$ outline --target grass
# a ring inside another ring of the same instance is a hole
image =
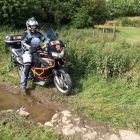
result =
[[[140,35],[140,28],[132,27],[118,27],[118,30],[121,32],[118,33],[118,37],[119,36],[124,39],[128,40],[128,42],[132,42],[131,41],[134,43],[140,43],[139,37]]]
[[[140,132],[140,113],[139,109],[140,103],[140,94],[139,80],[140,74],[139,72],[140,68],[140,60],[139,62],[140,54],[140,45],[135,41],[137,36],[139,36],[140,32],[140,28],[119,28],[120,31],[117,35],[116,41],[103,42],[101,41],[99,42],[95,41],[92,35],[92,29],[80,30],[74,30],[62,31],[62,39],[66,41],[69,40],[67,51],[69,52],[67,59],[71,62],[67,64],[73,78],[74,86],[74,91],[75,95],[69,98],[69,104],[73,107],[78,111],[82,112],[88,116],[94,119],[109,123],[118,128],[130,128]],[[80,34],[83,38],[81,40]],[[64,99],[58,99],[63,101]],[[86,34],[88,31],[88,35]]]
[[[8,140],[12,139],[17,140],[32,140],[30,139],[39,140],[55,140],[59,139],[59,135],[45,128],[38,127],[37,125],[30,121],[22,117],[21,117],[14,113],[1,112],[0,115],[0,139],[4,140]]]
[[[68,70],[71,75],[73,83],[73,95],[67,97],[63,97],[56,94],[55,100],[66,104],[73,109],[79,112],[83,113],[87,116],[92,118],[98,120],[108,123],[115,127],[120,128],[130,128],[140,133],[140,113],[139,109],[140,105],[140,66],[140,48],[138,36],[140,35],[140,28],[127,28],[120,27],[122,28],[118,28],[119,32],[118,31],[116,40],[102,40],[102,37],[95,38],[94,29],[63,29],[59,30],[60,38],[69,45],[66,50],[66,56],[68,61],[67,66]],[[3,41],[0,41],[0,51],[1,49],[0,58],[1,58],[0,65],[1,80],[10,80],[16,72],[11,66],[10,59],[10,55],[5,53],[5,51],[3,48],[4,44]],[[2,36],[6,36],[7,32],[1,31]],[[16,80],[11,81],[17,85],[18,78]]]

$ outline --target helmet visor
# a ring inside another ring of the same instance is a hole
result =
[[[37,25],[31,25],[31,27],[30,25],[31,29],[35,30],[36,28],[37,30]]]

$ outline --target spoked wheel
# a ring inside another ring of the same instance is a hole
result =
[[[64,95],[68,95],[70,93],[72,85],[72,82],[69,74],[61,70],[62,71],[58,71],[58,74],[54,76],[54,83],[58,91]]]

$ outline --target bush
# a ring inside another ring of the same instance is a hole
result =
[[[4,1],[0,1],[0,5],[1,9],[0,14],[0,24],[9,25],[13,25],[21,28],[24,24],[27,19],[31,17],[35,17],[40,21],[50,23],[58,26],[73,23],[74,26],[80,28],[92,26],[95,23],[101,23],[105,21],[106,19],[106,11],[105,0],[86,0],[82,1],[78,0],[70,0],[66,1],[58,0],[40,0],[42,1],[34,0],[23,0],[25,1],[20,0],[16,1],[14,0],[6,0]]]
[[[140,1],[138,0],[126,0],[128,1],[124,0],[116,0],[118,1],[112,0],[108,0],[107,3],[108,15],[111,19],[120,17],[131,16],[139,16],[140,14],[140,8],[139,4],[140,6]]]
[[[85,1],[81,1],[78,8],[76,9],[72,19],[72,23],[75,27],[80,28],[92,26],[94,26],[94,24],[100,24],[105,22],[107,18],[107,13],[106,4],[105,0],[83,0]]]
[[[77,28],[89,27],[89,26],[93,25],[92,17],[90,15],[89,17],[88,10],[83,8],[79,8],[75,15],[73,16],[72,21],[73,25]]]
[[[133,69],[135,65],[139,60],[140,57],[139,54],[140,51],[139,46],[128,44],[130,43],[122,42],[104,43],[94,42],[94,39],[90,30],[88,32],[88,36],[86,36],[86,32],[83,32],[86,30],[78,30],[78,34],[74,34],[74,32],[77,32],[77,30],[74,30],[73,33],[68,33],[69,35],[69,42],[70,42],[69,46],[71,46],[70,51],[67,51],[68,63],[68,68],[73,76],[74,77],[82,77],[86,76],[91,73],[97,73],[102,75],[106,78],[116,78],[123,75]],[[71,42],[75,42],[74,44]]]

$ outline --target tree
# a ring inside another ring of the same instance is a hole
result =
[[[42,17],[41,15],[45,12],[42,9],[38,0],[17,0],[19,1],[15,0],[3,0],[5,1],[0,0],[0,5],[1,9],[0,14],[0,18],[1,24],[11,24],[17,27],[21,27],[29,17],[35,16],[36,17]]]
[[[81,28],[91,26],[91,25],[94,26],[94,24],[104,23],[106,20],[107,16],[106,1],[104,0],[82,0],[81,2],[80,0],[79,6],[75,11],[75,13],[72,19],[72,22],[74,26]]]
[[[107,0],[107,10],[108,8],[109,17],[113,19],[113,18],[127,16],[139,16],[140,14],[140,0]]]

